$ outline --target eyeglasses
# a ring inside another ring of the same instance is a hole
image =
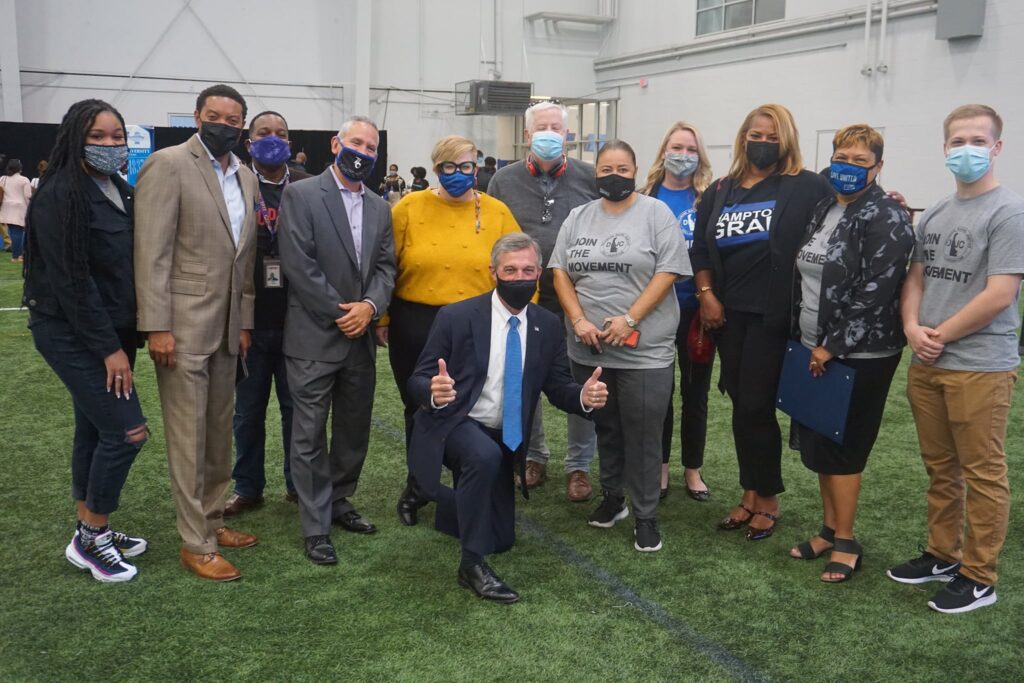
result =
[[[552,219],[552,208],[555,202],[555,198],[545,197],[542,200],[543,211],[541,217],[541,223],[544,224],[550,223]]]
[[[476,163],[472,161],[457,163],[448,161],[438,163],[437,168],[444,174],[449,174],[453,173],[457,170],[462,173],[468,175],[474,173],[477,167]]]

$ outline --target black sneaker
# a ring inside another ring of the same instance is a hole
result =
[[[95,580],[103,582],[123,582],[131,580],[137,573],[137,568],[125,560],[121,552],[115,545],[113,541],[113,533],[108,530],[96,537],[95,542],[88,547],[84,547],[81,542],[80,536],[76,533],[66,548],[65,553],[66,559],[75,566],[84,570],[89,570]]]
[[[960,563],[951,563],[941,560],[927,551],[923,551],[921,556],[910,560],[886,571],[887,575],[894,581],[907,584],[919,584],[934,581],[950,582],[956,576],[960,567]]]
[[[595,511],[588,517],[588,525],[601,528],[612,528],[616,522],[625,519],[629,516],[629,511],[625,504],[625,498],[610,495],[605,493],[601,503]]]
[[[148,544],[145,539],[138,537],[132,537],[120,532],[112,530],[113,543],[125,558],[135,557],[144,553],[148,549]],[[76,529],[75,538],[79,537],[79,531]]]
[[[658,528],[656,519],[652,518],[646,519],[637,518],[634,531],[635,539],[634,546],[637,551],[644,552],[654,552],[662,549],[662,541]]]
[[[988,586],[970,579],[958,573],[943,589],[936,593],[928,603],[929,607],[941,613],[951,614],[968,612],[986,606],[993,604],[998,600],[993,586]]]

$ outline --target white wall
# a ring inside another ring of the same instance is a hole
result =
[[[1024,194],[1024,56],[1018,44],[1024,24],[1024,3],[1017,0],[988,0],[984,37],[951,42],[935,39],[935,12],[890,21],[888,73],[864,77],[860,72],[864,60],[863,3],[852,0],[789,0],[786,21],[846,9],[860,13],[860,24],[792,39],[773,40],[759,46],[728,49],[619,69],[602,69],[596,75],[598,86],[612,84],[619,93],[619,134],[636,146],[643,167],[650,163],[665,130],[676,120],[684,117],[699,125],[711,150],[716,175],[726,172],[730,145],[745,114],[760,103],[779,102],[792,109],[801,133],[801,144],[807,166],[817,168],[828,158],[831,130],[860,121],[885,129],[886,163],[881,181],[886,187],[903,191],[913,207],[926,207],[953,189],[952,179],[943,166],[941,120],[956,105],[976,101],[993,105],[1006,120],[1004,152],[997,165],[1002,182]],[[677,2],[659,0],[649,3],[666,13],[662,20],[651,21],[648,4],[620,3],[620,19],[602,59],[665,45],[700,44],[693,37],[695,1]],[[670,37],[666,24],[680,28],[675,41],[657,43]],[[637,83],[645,76],[650,84],[642,89]],[[681,68],[658,76],[653,73]]]
[[[491,77],[495,59],[494,12],[497,7],[500,53],[496,61],[504,80],[535,81],[535,92],[560,97],[582,96],[594,90],[592,62],[600,47],[601,33],[564,31],[536,38],[522,17],[548,8],[542,0],[397,0],[367,3],[372,9],[370,36],[356,35],[356,0],[295,0],[285,3],[268,0],[193,0],[187,8],[182,0],[125,0],[105,2],[69,2],[65,0],[15,0],[24,121],[57,122],[73,101],[97,96],[115,104],[129,122],[167,126],[169,113],[192,113],[196,95],[207,85],[223,81],[235,85],[247,99],[251,113],[267,108],[282,111],[293,128],[334,129],[354,110],[356,82],[356,49],[369,43],[370,79],[369,114],[389,131],[389,160],[399,164],[405,174],[412,165],[429,166],[429,152],[437,138],[453,133],[467,135],[489,154],[498,151],[498,137],[510,140],[511,117],[456,117],[451,91],[457,81]],[[597,0],[563,0],[558,11],[594,13]],[[416,92],[387,91],[398,87]]]

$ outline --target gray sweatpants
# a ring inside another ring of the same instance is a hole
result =
[[[659,500],[662,451],[661,436],[668,404],[673,390],[674,369],[671,365],[664,368],[648,369],[618,369],[603,367],[601,380],[608,385],[609,397],[606,406],[592,413],[597,435],[601,486],[606,495],[629,496],[637,519],[654,518]],[[595,367],[575,363],[571,364],[577,381],[582,383],[592,374]]]

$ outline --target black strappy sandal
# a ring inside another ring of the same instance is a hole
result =
[[[837,562],[831,562],[825,567],[820,580],[827,583],[840,583],[849,580],[854,572],[860,569],[863,557],[863,547],[854,539],[850,539],[836,538],[834,544],[833,551],[857,555],[855,563],[852,567],[848,564]],[[830,573],[843,575],[841,579],[827,579],[823,577]]]
[[[752,519],[755,513],[750,509],[741,503],[739,507],[748,513],[748,517],[742,520],[729,516],[720,521],[718,525],[720,529],[727,530],[735,530],[743,527]]]
[[[789,555],[795,559],[810,560],[818,559],[824,552],[832,550],[835,542],[834,529],[823,524],[817,536],[832,545],[823,549],[819,552],[815,552],[809,540],[795,546],[800,554],[799,557]]]
[[[773,523],[768,527],[761,529],[748,526],[746,533],[746,539],[749,541],[763,540],[771,536],[774,532],[779,516],[774,514],[763,511],[755,511],[754,514],[766,517]]]

